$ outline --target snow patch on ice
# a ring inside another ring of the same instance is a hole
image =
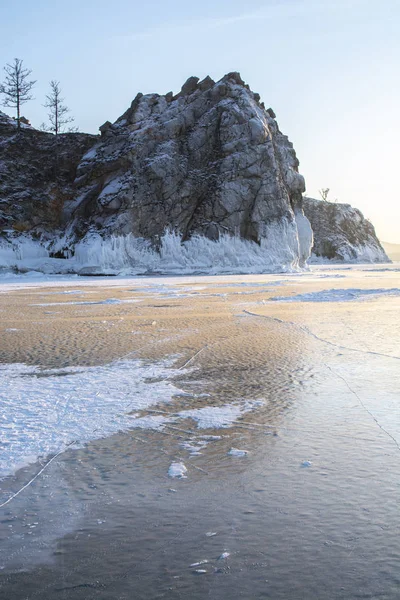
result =
[[[95,301],[78,301],[56,302],[42,303],[32,304],[29,306],[41,306],[45,307],[52,306],[81,305],[107,305],[129,303],[134,303],[141,302],[141,299],[135,299],[131,298],[127,299],[119,299],[111,298],[103,300]]]
[[[179,444],[181,448],[185,449],[189,452],[191,456],[196,456],[201,455],[201,451],[207,446],[207,442],[205,441],[199,441],[195,443],[190,442],[188,441],[184,441]]]
[[[168,379],[178,373],[167,361],[149,365],[139,360],[132,361],[122,360],[108,365],[85,368],[70,368],[59,370],[45,370],[21,364],[0,364],[0,404],[2,408],[2,417],[0,421],[0,436],[2,443],[2,451],[0,455],[0,478],[12,473],[20,467],[63,449],[71,442],[76,441],[74,447],[82,445],[89,441],[133,428],[160,429],[173,417],[146,417],[135,419],[131,412],[145,409],[161,402],[172,402],[175,394],[179,391]]]
[[[162,431],[167,424],[176,422],[177,419],[173,417],[166,417],[159,415],[150,415],[142,417],[137,417],[137,415],[132,415],[136,417],[131,423],[130,427],[134,429],[142,429],[158,431]]]
[[[374,289],[364,289],[350,288],[348,289],[334,289],[324,290],[317,292],[313,292],[291,296],[280,296],[271,298],[272,301],[289,302],[343,302],[348,301],[373,299],[383,296],[400,296],[400,288],[394,288],[386,289],[382,288]]]
[[[197,427],[200,429],[217,428],[226,428],[230,427],[244,414],[253,410],[257,407],[263,405],[263,401],[244,401],[239,403],[228,404],[218,407],[219,406],[204,407],[204,408],[181,411],[178,415],[182,418],[190,418],[196,421]]]

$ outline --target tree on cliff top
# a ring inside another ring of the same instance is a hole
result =
[[[319,190],[319,192],[321,196],[322,200],[327,202],[328,200],[328,195],[330,191],[330,188],[323,188]]]
[[[36,82],[28,79],[32,71],[23,68],[23,61],[15,57],[13,64],[7,64],[4,68],[6,75],[4,82],[0,84],[0,94],[3,94],[5,97],[2,102],[3,106],[8,107],[16,108],[17,114],[17,123],[18,131],[20,131],[21,125],[21,120],[20,109],[21,105],[27,102],[33,98],[30,92]]]
[[[47,131],[54,133],[56,136],[60,133],[64,133],[66,125],[73,122],[74,118],[68,115],[70,109],[63,104],[64,100],[61,96],[60,82],[53,80],[50,83],[50,92],[46,97],[46,102],[44,106],[49,109],[48,117],[50,124],[49,126],[43,125],[42,128]],[[76,131],[76,128],[69,128],[68,131]]]

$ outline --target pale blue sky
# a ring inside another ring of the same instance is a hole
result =
[[[400,124],[400,0],[245,0],[159,1],[113,0],[18,0],[3,0],[0,25],[0,65],[20,57],[38,81],[35,91],[36,100],[23,107],[23,113],[38,127],[47,114],[42,106],[50,79],[58,79],[80,130],[94,133],[105,120],[113,121],[124,112],[137,92],[177,92],[189,75],[220,77],[235,69],[276,113],[281,128],[293,142],[300,161],[300,170],[305,177],[309,195],[318,197],[318,188],[329,186],[331,198],[357,206],[372,220],[381,239],[400,244],[400,201],[397,183]]]

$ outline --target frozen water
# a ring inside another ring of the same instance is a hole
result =
[[[138,360],[132,361],[122,360],[104,366],[58,370],[45,370],[20,364],[0,365],[1,387],[0,400],[3,411],[0,426],[3,449],[0,459],[0,478],[12,473],[20,467],[63,449],[72,443],[77,447],[89,441],[129,429],[140,429],[163,431],[166,426],[179,420],[190,418],[196,422],[198,428],[228,428],[242,415],[262,405],[262,401],[242,401],[218,407],[207,407],[163,415],[143,415],[139,412],[159,403],[171,403],[176,395],[182,395],[181,391],[168,380],[176,374],[184,371],[171,369],[169,361],[148,365]],[[209,441],[218,440],[221,436],[206,436],[202,440],[181,442],[181,446],[193,456],[199,455]],[[147,383],[150,377],[153,383]]]
[[[31,306],[41,306],[45,307],[50,306],[55,306],[78,305],[100,305],[132,303],[136,303],[142,301],[139,299],[130,298],[126,299],[120,299],[110,298],[110,299],[95,301],[77,301],[57,302],[53,302],[32,304]]]
[[[364,300],[377,298],[383,296],[400,296],[400,288],[380,289],[362,289],[350,288],[348,289],[333,289],[307,293],[293,296],[285,296],[275,297],[270,300],[285,302],[340,302],[356,300]]]
[[[167,231],[161,239],[159,252],[151,247],[149,242],[141,238],[136,238],[131,234],[124,236],[111,236],[105,239],[96,234],[91,234],[75,245],[73,257],[69,255],[64,259],[50,258],[50,247],[54,253],[58,241],[41,242],[33,240],[28,235],[22,235],[0,244],[0,268],[15,269],[23,272],[35,270],[48,274],[63,273],[76,273],[139,274],[155,272],[166,273],[183,273],[204,272],[213,274],[232,273],[288,272],[299,270],[299,260],[303,265],[305,260],[304,239],[301,243],[302,251],[299,259],[299,240],[296,225],[283,222],[266,228],[259,244],[237,237],[223,235],[215,242],[197,234],[183,243],[180,235]]]
[[[302,211],[295,211],[295,217],[297,228],[299,244],[300,266],[305,266],[306,263],[311,254],[311,250],[313,245],[313,233],[310,222],[307,218]]]
[[[158,429],[166,424],[167,419],[148,416],[136,419],[131,413],[136,410],[142,410],[160,402],[171,402],[174,395],[179,391],[168,379],[176,373],[167,362],[149,365],[137,361],[121,361],[107,365],[82,369],[78,368],[45,371],[24,365],[0,365],[1,388],[0,393],[0,404],[2,408],[2,418],[0,422],[0,431],[3,447],[0,457],[0,477],[10,474],[22,466],[60,450],[75,441],[77,445],[124,430],[135,427],[140,428]],[[157,378],[155,382],[150,384],[145,381],[149,378]]]

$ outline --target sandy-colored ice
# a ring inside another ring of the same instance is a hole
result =
[[[192,358],[191,365],[213,368],[229,362],[230,367],[250,368],[268,359],[269,355],[286,357],[290,337],[295,345],[290,351],[299,352],[293,329],[287,329],[287,341],[281,328],[279,343],[274,339],[272,323],[253,315],[270,317],[308,327],[317,335],[337,343],[368,351],[372,339],[375,352],[385,337],[385,328],[394,323],[400,328],[399,319],[387,319],[387,313],[398,314],[400,297],[380,296],[380,302],[386,303],[385,316],[379,311],[373,298],[362,302],[362,311],[354,310],[353,302],[278,302],[271,299],[336,289],[400,289],[400,273],[394,269],[318,269],[299,275],[276,275],[134,279],[82,280],[75,278],[61,282],[20,283],[0,287],[0,362],[14,362],[50,367],[80,366],[104,364],[127,355],[137,358],[159,359],[176,354],[178,367]]]

